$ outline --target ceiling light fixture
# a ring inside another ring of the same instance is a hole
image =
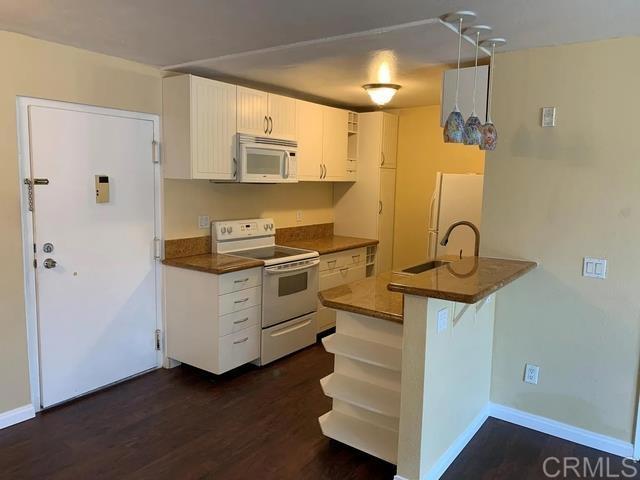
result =
[[[460,112],[458,103],[459,97],[459,88],[460,66],[461,55],[462,33],[463,23],[467,22],[470,23],[474,21],[476,17],[476,13],[469,11],[459,11],[443,16],[442,20],[450,24],[457,22],[458,42],[457,75],[456,80],[456,91],[454,109],[449,115],[446,121],[443,132],[443,139],[445,143],[463,143],[464,137],[464,118]]]
[[[495,74],[495,62],[494,58],[495,54],[495,48],[500,47],[506,44],[506,40],[503,38],[491,38],[481,41],[480,45],[484,47],[491,47],[490,69],[488,98],[486,123],[482,127],[480,148],[481,150],[492,151],[496,149],[498,139],[497,130],[492,120],[491,115],[492,102],[493,82]]]
[[[464,145],[480,145],[482,133],[482,123],[478,117],[476,111],[476,98],[477,86],[478,64],[478,56],[480,36],[481,33],[487,33],[492,31],[492,27],[485,25],[475,25],[464,29],[463,33],[467,35],[475,33],[475,57],[474,78],[473,97],[472,102],[473,108],[472,113],[467,120],[464,127]]]
[[[372,83],[363,85],[362,87],[367,93],[373,102],[379,106],[382,106],[388,103],[395,95],[401,86],[397,84],[387,83]]]

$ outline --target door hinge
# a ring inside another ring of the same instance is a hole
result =
[[[159,238],[158,237],[154,237],[153,242],[154,240],[154,259],[159,260],[161,257],[161,242]]]
[[[155,165],[160,163],[159,144],[160,143],[153,139],[152,144],[152,161]]]
[[[161,333],[160,329],[156,329],[155,332],[155,345],[156,351],[160,351],[161,349]]]
[[[33,262],[33,267],[36,268],[37,268],[37,259],[34,259]]]

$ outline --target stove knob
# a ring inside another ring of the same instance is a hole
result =
[[[227,227],[223,226],[221,228],[221,233],[224,234],[226,233],[226,228]]]
[[[264,226],[263,226],[265,231],[268,230],[268,224],[264,224]]]
[[[269,229],[272,230],[273,230],[273,224],[269,224]]]
[[[229,234],[231,234],[233,230],[234,229],[230,226],[229,225],[228,229],[227,229]]]

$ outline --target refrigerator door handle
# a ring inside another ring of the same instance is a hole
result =
[[[434,224],[434,212],[433,212],[436,199],[436,191],[433,192],[429,208],[429,227],[430,231],[438,227]]]

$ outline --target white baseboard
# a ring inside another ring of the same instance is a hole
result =
[[[489,416],[560,438],[605,452],[627,458],[633,457],[634,450],[632,443],[627,442],[590,431],[540,416],[501,405],[493,403],[489,405]]]
[[[12,410],[0,413],[0,429],[5,428],[35,417],[35,410],[33,405],[29,404],[14,409]]]
[[[404,477],[397,475],[395,475],[394,478],[394,480],[409,480],[404,478]]]
[[[486,407],[482,412],[475,417],[468,426],[455,440],[436,462],[426,475],[426,480],[436,480],[440,478],[471,440],[488,418],[488,410]]]

